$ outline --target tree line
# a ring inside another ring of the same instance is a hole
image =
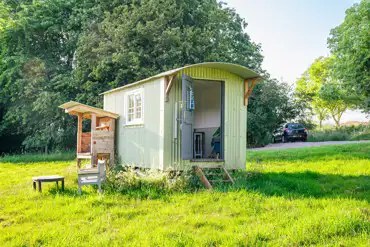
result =
[[[306,101],[297,100],[291,87],[272,78],[262,67],[261,45],[253,42],[246,31],[247,22],[237,14],[235,10],[216,0],[83,0],[0,0],[0,153],[10,152],[70,149],[75,148],[76,119],[62,112],[57,106],[67,101],[72,100],[102,108],[102,98],[99,93],[120,86],[184,65],[210,61],[236,63],[254,70],[264,76],[265,81],[257,85],[251,97],[248,109],[248,144],[257,145],[267,142],[274,128],[285,122],[297,117],[303,116]]]
[[[324,120],[331,118],[334,120],[336,127],[340,127],[340,121],[343,114],[347,109],[352,109],[357,108],[368,114],[370,113],[370,8],[370,4],[368,0],[363,0],[359,3],[357,3],[347,10],[344,22],[331,30],[327,43],[331,53],[328,57],[321,56],[315,60],[296,82],[296,95],[299,101],[306,105],[308,112],[316,116],[321,127]]]

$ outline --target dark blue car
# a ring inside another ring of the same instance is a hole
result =
[[[273,134],[273,141],[274,143],[280,141],[284,143],[286,142],[293,141],[307,141],[308,131],[303,124],[295,123],[287,123],[282,126],[276,130]]]

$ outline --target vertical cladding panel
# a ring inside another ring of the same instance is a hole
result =
[[[172,167],[183,169],[189,168],[189,161],[182,161],[180,153],[181,143],[180,128],[178,128],[178,134],[176,139],[173,134],[175,105],[175,102],[181,102],[181,75],[184,74],[191,76],[195,79],[214,80],[225,81],[225,119],[224,125],[225,167],[229,169],[245,169],[246,137],[246,109],[243,103],[243,79],[236,75],[226,71],[218,69],[210,68],[194,67],[196,68],[188,68],[179,72],[177,79],[171,90],[169,97],[169,101],[165,103],[165,145],[164,143],[166,156],[165,154],[164,164],[165,168]]]
[[[116,101],[115,103],[116,98],[114,94],[109,94],[104,96],[104,110],[110,111],[112,112],[116,112]]]
[[[164,158],[164,93],[165,95],[164,88],[164,79],[163,77],[159,85],[159,96],[160,94],[159,101],[159,152],[159,158],[158,169],[163,170],[164,168],[163,164]]]
[[[244,106],[240,108],[240,147],[239,145],[240,152],[240,156],[239,163],[237,164],[241,165],[237,168],[241,169],[245,169],[246,167],[246,156],[247,138],[246,140],[247,132],[247,111]]]
[[[164,153],[163,164],[164,164],[163,169],[167,169],[165,168],[168,167],[172,164],[173,151],[171,146],[172,134],[171,129],[172,131],[173,125],[171,122],[173,118],[173,110],[172,112],[173,105],[173,101],[169,99],[164,105],[164,141],[163,145],[164,149]],[[172,93],[169,97],[169,98],[172,97]]]
[[[160,78],[137,86],[128,88],[123,90],[104,95],[104,109],[114,112],[120,115],[116,128],[117,154],[120,158],[122,163],[124,164],[147,168],[159,168],[161,162],[160,158],[161,142],[163,142],[160,132],[160,96],[161,84],[164,81]],[[132,90],[138,89],[139,88],[143,88],[144,92],[143,98],[144,106],[144,124],[133,126],[125,126],[125,94]]]

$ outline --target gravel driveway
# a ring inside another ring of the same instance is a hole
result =
[[[255,151],[264,150],[279,149],[298,148],[309,147],[314,146],[333,145],[344,144],[361,143],[365,143],[370,142],[370,140],[365,140],[363,141],[336,141],[316,142],[303,142],[283,143],[279,143],[269,144],[264,147],[260,148],[256,148],[248,149],[246,150],[257,150]]]

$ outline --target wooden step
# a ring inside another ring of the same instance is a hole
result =
[[[230,182],[231,184],[231,181],[229,180],[210,180],[208,181],[212,183],[221,182]]]
[[[205,173],[205,175],[210,176],[223,176],[226,174],[220,173]]]
[[[208,189],[213,189],[212,185],[210,183],[204,174],[202,170],[199,166],[194,166],[195,172],[200,179],[204,186]]]
[[[204,186],[208,189],[213,189],[212,183],[229,183],[233,184],[235,183],[233,179],[227,171],[223,166],[218,165],[217,167],[209,168],[210,167],[204,168],[205,167],[195,166],[193,167],[195,172],[200,179]],[[215,176],[221,176],[224,178],[222,179],[215,179]],[[214,179],[209,179],[206,177],[211,177]],[[215,172],[218,171],[220,172]]]

